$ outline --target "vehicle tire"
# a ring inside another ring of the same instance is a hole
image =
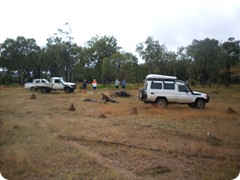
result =
[[[51,89],[49,87],[47,90],[47,93],[50,93],[51,91]]]
[[[159,107],[165,108],[167,106],[167,102],[165,98],[158,98],[157,102],[156,102]]]
[[[199,109],[203,109],[205,106],[205,101],[202,99],[197,99],[195,103],[195,106]]]
[[[34,92],[37,90],[35,87],[31,87],[30,89],[33,93]]]
[[[42,93],[47,93],[48,91],[46,87],[41,87],[41,89],[40,89]]]
[[[65,93],[71,93],[72,92],[71,88],[67,87],[64,89]]]

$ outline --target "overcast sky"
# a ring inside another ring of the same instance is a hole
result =
[[[145,0],[0,0],[0,13],[1,21],[0,30],[0,43],[2,43],[8,38],[16,39],[17,36],[23,36],[26,38],[34,38],[39,46],[46,45],[46,39],[52,36],[59,29],[63,29],[63,25],[68,22],[72,30],[72,36],[78,45],[84,46],[86,42],[96,35],[103,36],[114,36],[117,40],[120,47],[127,52],[131,52],[136,55],[135,49],[137,44],[145,41],[148,36],[152,36],[154,40],[158,40],[161,45],[164,44],[168,50],[176,51],[178,47],[183,46],[185,47],[191,44],[193,39],[202,40],[206,38],[214,38],[221,41],[226,41],[229,37],[233,37],[237,40],[240,40],[240,0]]]

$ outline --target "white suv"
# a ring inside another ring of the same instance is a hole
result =
[[[162,107],[166,107],[169,103],[187,104],[191,107],[196,107],[200,109],[204,108],[206,103],[210,102],[209,101],[209,97],[207,94],[193,91],[190,88],[186,83],[186,82],[179,80],[174,76],[169,76],[154,74],[151,74],[147,75],[145,80],[144,87],[139,90],[139,98],[146,103],[155,103],[160,106]]]

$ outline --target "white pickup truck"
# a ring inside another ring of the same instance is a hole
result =
[[[32,91],[37,91],[42,84],[48,83],[50,82],[45,79],[35,79],[31,82],[28,82],[24,84],[24,88],[26,89],[30,89]]]
[[[75,88],[76,88],[76,84],[74,83],[69,82],[65,82],[63,78],[61,77],[52,77],[51,79],[50,77],[50,81],[49,83],[41,84],[39,87],[40,91],[43,93],[48,93],[52,91],[53,90],[63,90],[67,93],[71,93],[74,92]]]

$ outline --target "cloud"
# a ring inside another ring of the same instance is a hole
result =
[[[178,47],[190,45],[193,39],[213,38],[224,41],[231,37],[235,37],[235,39],[240,39],[240,24],[238,23],[240,16],[240,1],[236,0],[230,0],[226,1],[222,0],[213,0],[209,1],[205,0],[198,1],[186,0],[179,1],[175,0],[162,1],[156,0],[141,0],[137,1],[117,0],[67,0],[53,0],[49,1],[45,0],[20,0],[8,0],[1,3],[2,8],[0,12],[1,19],[0,40],[0,44],[7,38],[15,38],[18,36],[23,36],[27,38],[34,38],[39,45],[45,45],[47,39],[67,22],[69,23],[72,29],[72,35],[77,44],[83,46],[85,42],[95,36],[112,35],[118,40],[118,45],[126,51],[136,54],[135,49],[137,44],[145,41],[148,36],[153,36],[154,40],[158,40],[160,44],[165,44],[168,49],[176,51]]]

